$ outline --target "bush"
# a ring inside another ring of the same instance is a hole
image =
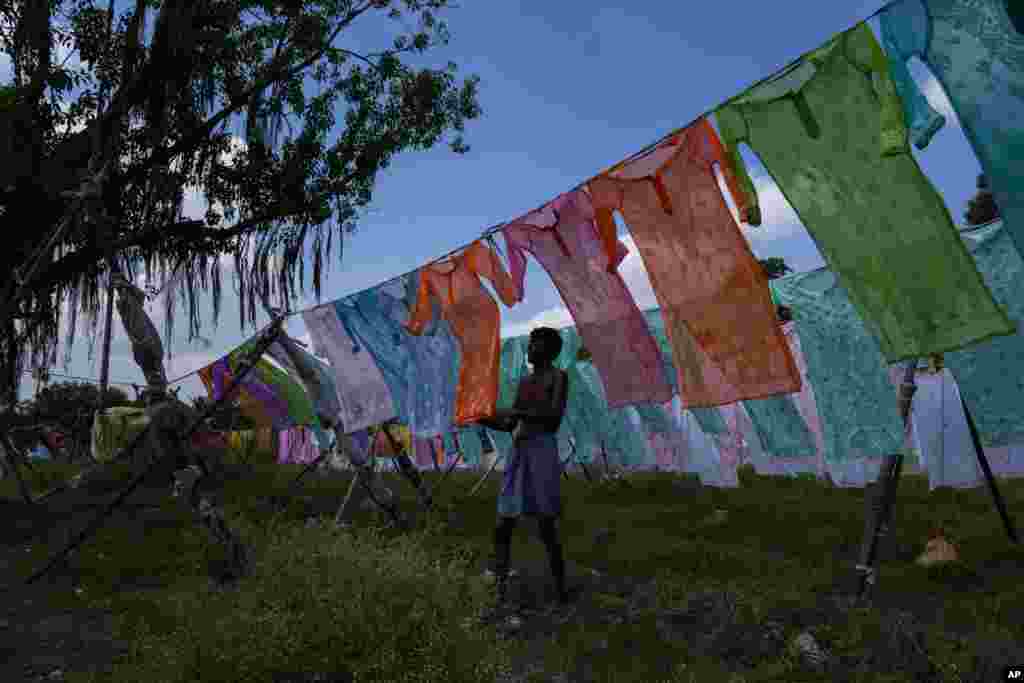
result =
[[[296,522],[275,523],[266,533],[254,575],[235,591],[226,592],[212,587],[176,594],[167,614],[176,625],[159,633],[144,623],[122,624],[135,637],[129,671],[118,671],[119,680],[211,682],[216,681],[271,681],[276,673],[354,675],[358,681],[489,681],[508,666],[502,646],[471,620],[485,602],[488,588],[463,557],[444,562],[430,557],[422,534],[388,539],[374,531],[339,531],[326,524],[312,527]],[[262,533],[249,528],[246,535]]]

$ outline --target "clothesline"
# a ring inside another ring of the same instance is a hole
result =
[[[47,372],[48,376],[79,380],[95,384],[99,384],[101,380],[87,377],[49,371]],[[108,384],[113,384],[127,386],[143,386],[138,382],[129,382],[108,380]],[[34,375],[33,370],[24,370],[21,374],[28,375]]]
[[[782,72],[802,62],[818,48],[804,52],[781,69],[757,81],[736,95],[727,99],[718,105],[706,110],[686,124],[676,128],[663,135],[637,152],[605,169],[578,183],[569,192],[578,191],[599,177],[615,171],[627,164],[651,152],[667,140],[692,126],[697,122],[708,117],[717,110],[729,105],[745,93],[771,80],[778,73]],[[391,283],[408,276],[426,267],[444,260],[464,250],[480,239],[490,238],[510,222],[504,221],[485,229],[480,237],[457,247],[425,264],[336,299],[347,299]],[[874,18],[894,3],[888,2],[863,20],[854,23],[847,31]],[[284,317],[287,318],[311,311],[322,304],[318,304],[296,311],[286,311]],[[199,372],[200,368],[172,380],[167,384],[175,384]],[[549,204],[551,199],[544,203],[523,215],[528,215],[541,210]]]
[[[771,80],[776,75],[805,60],[815,50],[808,50],[779,70],[757,81],[743,90],[740,94],[727,99],[720,104],[707,110],[694,118],[688,123],[670,131],[637,152],[580,182],[565,194],[580,190],[596,179],[648,154],[669,139],[692,126],[698,121],[707,117],[719,109],[726,106],[747,92]],[[425,264],[357,291],[338,298],[338,300],[351,298],[396,281],[429,266],[444,260],[464,250],[480,239],[489,238],[512,221],[503,221],[484,230],[480,237],[457,247]],[[884,5],[862,21],[857,22],[846,30],[868,21],[879,14],[896,0]],[[532,210],[520,215],[525,216],[540,211],[550,204],[552,200],[548,200]],[[320,304],[296,311],[286,313],[286,318],[313,310]]]

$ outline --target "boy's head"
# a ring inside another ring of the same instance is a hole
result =
[[[562,339],[557,330],[547,327],[540,327],[535,329],[530,333],[527,353],[529,362],[534,365],[539,364],[550,364],[557,358],[561,351],[563,343]]]

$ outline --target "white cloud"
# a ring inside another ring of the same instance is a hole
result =
[[[567,308],[563,307],[557,307],[540,312],[527,321],[518,323],[511,323],[502,327],[500,336],[507,338],[527,335],[533,329],[540,326],[559,328],[568,327],[575,324]]]

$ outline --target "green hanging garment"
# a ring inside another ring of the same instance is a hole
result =
[[[716,112],[718,127],[745,189],[754,197],[754,189],[739,153],[739,143],[746,142],[759,157],[799,217],[849,295],[850,300],[890,363],[956,349],[993,337],[1013,333],[1016,328],[997,305],[957,233],[944,202],[911,155],[900,101],[891,80],[887,60],[868,26],[863,23],[832,40],[780,76],[755,87]]]

